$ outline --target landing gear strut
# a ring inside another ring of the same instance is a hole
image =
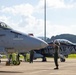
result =
[[[20,55],[18,53],[17,56],[14,52],[13,54],[10,54],[9,57],[9,61],[6,62],[6,65],[9,66],[12,64],[15,65],[20,65],[20,60],[19,59]]]

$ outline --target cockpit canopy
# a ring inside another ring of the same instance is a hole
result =
[[[0,22],[0,28],[7,29],[11,29],[8,25],[3,22]]]

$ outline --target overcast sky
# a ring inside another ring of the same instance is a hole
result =
[[[39,36],[44,36],[44,0],[0,0],[0,21],[4,22],[10,26],[12,28],[16,30],[27,34],[29,33],[33,33],[34,35],[34,36],[38,37]],[[76,0],[46,0],[46,6],[47,4],[46,13],[46,20],[47,18],[46,23],[47,23],[46,26],[47,27],[46,30],[47,28],[46,33],[47,35],[46,36],[50,38],[52,36],[58,35],[61,34],[72,34],[76,35]]]

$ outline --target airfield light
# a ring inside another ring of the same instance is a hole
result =
[[[46,0],[44,0],[44,39],[46,42]]]

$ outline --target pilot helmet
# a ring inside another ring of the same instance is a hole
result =
[[[59,46],[60,44],[60,42],[55,40],[54,43],[55,44]]]

